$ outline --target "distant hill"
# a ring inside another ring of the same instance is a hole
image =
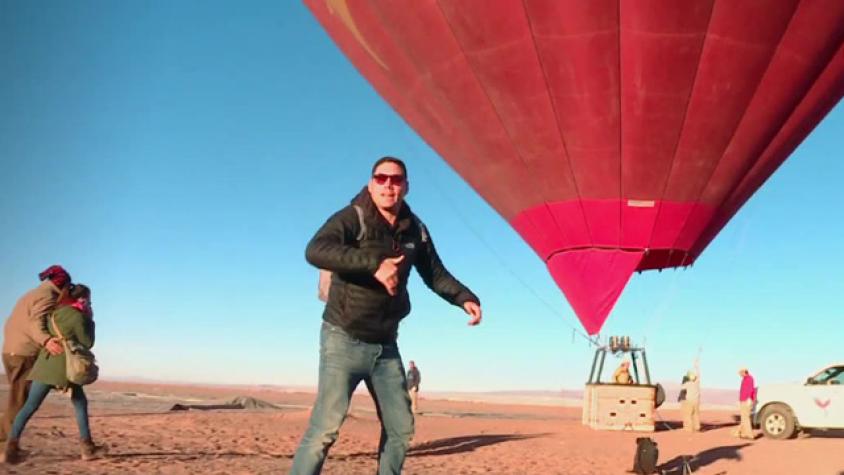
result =
[[[458,401],[475,401],[505,404],[558,405],[569,407],[582,405],[583,389],[535,390],[471,391],[428,391],[423,388],[422,397],[434,399],[448,399]],[[209,384],[193,383],[181,384],[173,382],[139,378],[109,378],[109,380],[120,382],[134,382],[144,384],[187,386],[221,388],[244,391],[252,390],[311,393],[316,391],[316,387],[302,386],[289,386],[269,384],[248,385],[228,384]],[[702,405],[714,408],[734,408],[737,400],[737,389],[709,388],[703,387],[702,392]],[[676,406],[680,385],[675,383],[663,384],[666,394],[666,403],[668,407]],[[0,390],[6,390],[6,378],[4,374],[0,378]],[[361,384],[357,389],[356,394],[367,394],[366,387]]]
[[[578,406],[582,403],[583,389],[562,389],[557,391],[545,390],[536,390],[520,391],[516,390],[472,392],[434,391],[422,391],[423,396],[435,399],[446,399],[464,401],[475,401],[495,403],[526,404],[549,405]],[[735,406],[737,398],[737,390],[714,388],[702,388],[701,393],[702,404],[709,407],[728,408]],[[668,384],[663,386],[666,392],[666,406],[675,406],[680,389],[679,384]]]

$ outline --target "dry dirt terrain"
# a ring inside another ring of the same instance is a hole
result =
[[[169,474],[192,473],[215,474],[255,474],[286,473],[306,423],[313,394],[258,387],[213,387],[101,382],[89,387],[92,431],[97,441],[108,446],[109,456],[95,462],[78,461],[77,432],[69,400],[60,394],[52,394],[28,427],[21,444],[30,452],[25,462],[15,466],[0,466],[0,473],[72,473]],[[403,473],[427,475],[490,474],[625,474],[631,469],[637,433],[600,432],[581,426],[579,408],[427,399],[423,397],[414,440]],[[690,434],[677,429],[679,414],[672,410],[660,410],[661,430],[651,435],[659,444],[659,461],[666,473],[681,474],[681,457],[689,456],[695,474],[781,474],[844,475],[844,433],[816,433],[788,441],[742,440],[730,437],[735,415],[727,411],[703,411],[704,433]],[[322,472],[328,474],[375,474],[379,424],[368,395],[356,396],[350,414]],[[236,396],[250,396],[276,404],[278,409],[227,409],[171,411],[173,404],[219,404]]]

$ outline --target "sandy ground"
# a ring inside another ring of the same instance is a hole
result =
[[[0,466],[0,473],[138,473],[270,474],[287,472],[300,437],[304,431],[313,394],[261,388],[184,386],[99,382],[88,389],[93,437],[110,448],[107,458],[89,463],[78,460],[77,432],[69,400],[61,394],[52,394],[26,430],[21,445],[31,452],[25,462],[15,466]],[[641,433],[600,432],[581,426],[579,408],[427,399],[423,397],[414,440],[405,465],[406,474],[625,474],[631,469],[636,439]],[[668,473],[681,474],[680,456],[694,456],[694,474],[783,474],[844,475],[844,433],[817,433],[786,441],[734,439],[730,434],[734,420],[731,412],[703,411],[704,433],[694,434],[669,429],[678,425],[679,414],[673,410],[661,410],[662,430],[650,435],[658,442],[662,467]],[[327,474],[375,474],[379,425],[370,399],[364,395],[356,396],[348,418],[323,470]],[[169,412],[174,403],[218,402],[238,395],[248,395],[281,405],[281,409],[265,411],[226,410]]]

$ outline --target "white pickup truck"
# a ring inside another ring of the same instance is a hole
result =
[[[802,429],[844,429],[844,363],[827,366],[809,378],[804,383],[776,384],[759,386],[757,394],[756,420],[765,436],[775,439],[785,439],[793,437]]]

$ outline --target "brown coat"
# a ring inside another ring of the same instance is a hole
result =
[[[60,291],[48,278],[37,287],[24,294],[17,302],[11,314],[6,321],[4,329],[4,340],[2,352],[6,354],[22,356],[37,356],[40,349],[50,337],[46,330],[46,319],[52,312],[55,307],[57,297]]]

